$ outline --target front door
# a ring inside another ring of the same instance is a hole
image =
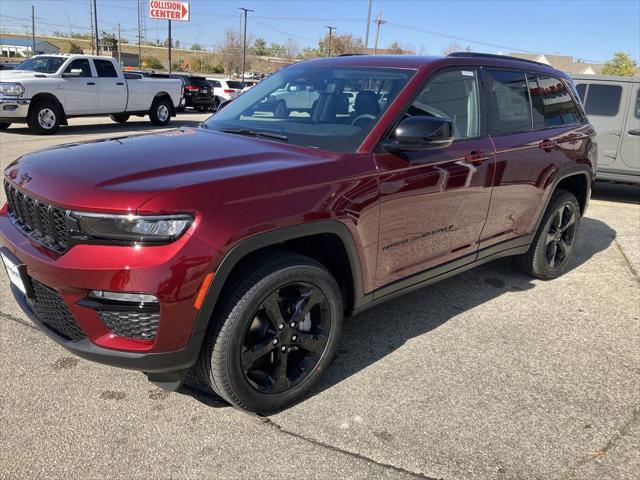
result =
[[[387,152],[376,154],[375,159],[380,173],[381,211],[376,284],[380,287],[456,259],[463,263],[472,262],[478,249],[478,243],[489,208],[495,156],[492,142],[482,131],[479,110],[480,101],[478,71],[474,68],[456,68],[435,72],[416,99],[405,113],[405,117],[420,115],[450,118],[454,126],[454,143],[446,148],[396,154]]]
[[[88,113],[95,113],[99,102],[97,86],[93,76],[89,60],[87,59],[76,59],[70,63],[63,73],[61,84],[64,94],[64,99],[65,113],[68,115],[80,115]],[[80,76],[66,76],[63,74],[71,74],[72,70],[81,70]]]

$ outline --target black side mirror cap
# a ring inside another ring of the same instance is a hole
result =
[[[426,116],[413,116],[405,119],[396,127],[392,138],[385,139],[382,143],[382,147],[389,151],[416,151],[445,148],[451,145],[454,139],[453,128],[453,124],[450,119]]]

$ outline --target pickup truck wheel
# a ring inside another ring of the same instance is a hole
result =
[[[163,97],[155,100],[152,105],[151,109],[149,113],[150,120],[153,125],[160,126],[166,126],[170,122],[171,116],[171,104],[169,98]]]
[[[45,100],[38,102],[32,106],[28,115],[27,122],[30,129],[35,133],[43,135],[55,133],[59,129],[61,113],[59,108],[55,103]]]
[[[129,120],[130,116],[129,114],[113,114],[109,116],[114,122],[119,123],[125,123]]]
[[[0,130],[5,130],[9,128],[11,124],[12,123],[0,123]]]
[[[340,290],[334,278],[322,265],[311,259],[297,254],[281,252],[256,263],[253,270],[245,271],[236,284],[229,288],[229,293],[212,321],[215,327],[210,329],[201,352],[197,367],[199,377],[207,381],[214,391],[236,407],[261,414],[269,414],[285,408],[305,395],[320,377],[333,358],[341,330],[343,310]]]
[[[528,253],[515,257],[515,263],[523,272],[540,279],[547,280],[556,278],[564,273],[573,254],[580,220],[580,207],[574,194],[564,190],[557,190],[553,194]]]

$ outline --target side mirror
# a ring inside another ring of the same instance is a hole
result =
[[[83,74],[83,70],[81,69],[71,69],[71,70],[62,74],[63,77],[79,77]]]
[[[453,130],[453,124],[450,119],[426,116],[413,116],[405,119],[397,126],[391,138],[386,139],[382,143],[383,148],[390,151],[416,151],[445,148],[451,145],[454,139]]]

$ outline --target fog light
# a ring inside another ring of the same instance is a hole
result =
[[[145,304],[150,303],[158,303],[158,299],[154,295],[137,293],[128,293],[94,290],[90,291],[88,296],[93,298],[114,301]]]

